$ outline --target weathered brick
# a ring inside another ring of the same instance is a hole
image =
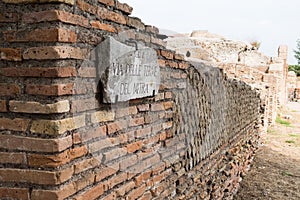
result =
[[[189,67],[189,63],[185,62],[181,63],[180,62],[178,68],[181,69],[187,69]]]
[[[75,159],[83,156],[87,154],[88,152],[88,150],[86,146],[82,146],[70,149],[69,149],[61,153],[54,155],[47,155],[33,154],[29,154],[28,157],[28,162],[29,166],[44,167],[58,167],[70,162],[71,161]]]
[[[97,7],[93,5],[89,4],[84,1],[80,0],[76,0],[78,1],[76,2],[78,7],[83,11],[88,12],[95,15],[97,12]]]
[[[12,119],[6,118],[0,118],[0,130],[5,130],[22,131],[26,131],[26,130],[28,126],[30,121],[29,119],[17,118]]]
[[[132,12],[133,8],[129,6],[129,5],[125,3],[121,3],[118,1],[116,1],[116,6],[118,10],[120,10],[128,15],[130,15]]]
[[[129,107],[121,108],[116,110],[116,118],[118,118],[130,115],[134,115],[138,113],[137,111],[137,107],[135,106],[131,106]]]
[[[64,113],[69,111],[70,109],[69,101],[67,100],[63,100],[65,101],[61,101],[51,104],[42,104],[38,102],[32,102],[14,101],[10,101],[9,104],[9,109],[11,112],[28,113],[50,114],[55,113]]]
[[[141,149],[142,147],[143,142],[141,141],[137,141],[139,142],[136,142],[129,144],[126,146],[128,154],[129,153],[133,153]]]
[[[3,22],[6,23],[13,22],[17,22],[19,19],[19,14],[17,13],[11,13],[3,11],[3,12],[0,13],[0,22],[3,23]]]
[[[100,141],[96,141],[94,142],[89,144],[89,152],[92,153],[98,152],[109,147],[113,147],[118,145],[120,143],[114,143],[115,141],[113,139],[109,138],[104,138],[102,139],[98,140]]]
[[[97,99],[93,98],[88,98],[90,99],[83,99],[73,100],[71,106],[71,112],[73,113],[80,112],[88,110],[96,109],[99,108],[99,101],[98,103]],[[93,114],[92,115],[97,115],[95,114],[97,113]],[[94,117],[96,116],[92,116]]]
[[[0,199],[12,199],[25,200],[29,200],[29,189],[27,188],[12,188],[4,187],[0,187]]]
[[[73,198],[73,200],[86,200],[90,199],[88,200],[96,199],[101,196],[104,192],[104,184],[101,183],[101,184],[95,186],[89,189],[85,192],[78,195]]]
[[[100,21],[91,21],[90,23],[93,28],[102,30],[114,33],[117,32],[117,31],[113,25],[111,25],[99,22]]]
[[[128,200],[133,200],[138,199],[138,197],[142,196],[146,189],[146,185],[144,183],[143,185],[138,188],[137,188],[133,190],[129,193],[128,194],[127,196]]]
[[[118,196],[123,197],[124,195],[135,187],[135,183],[132,181],[129,182],[121,186],[116,189],[116,192]]]
[[[81,131],[79,135],[80,139],[79,138],[80,142],[84,142],[97,138],[103,138],[105,135],[106,137],[107,129],[106,125],[104,125],[96,128],[88,129],[90,130]]]
[[[108,129],[108,134],[111,134],[126,128],[127,126],[127,124],[126,120],[121,120],[119,121],[118,121],[111,123],[107,125]]]
[[[0,83],[0,96],[13,96],[17,95],[21,93],[21,88],[17,85],[16,84],[12,84]]]
[[[127,181],[127,174],[126,172],[124,173],[118,174],[114,176],[107,180],[109,181],[106,182],[106,186],[109,190],[110,189],[119,184],[125,181],[126,179]]]
[[[117,195],[116,192],[113,192],[109,193],[109,194],[105,196],[98,200],[113,200],[117,199]]]
[[[136,138],[144,138],[150,135],[151,133],[151,127],[147,127],[145,128],[136,130]]]
[[[136,40],[140,40],[145,42],[146,43],[150,43],[150,36],[142,33],[137,33],[136,36]]]
[[[93,123],[97,123],[104,122],[113,121],[115,118],[115,113],[114,111],[110,111],[102,110],[104,111],[99,111],[91,114],[91,122]]]
[[[127,152],[125,148],[117,148],[113,149],[107,152],[103,153],[103,159],[104,163],[106,163],[113,160],[123,156],[127,154]]]
[[[144,31],[145,29],[145,25],[139,18],[133,17],[127,17],[126,20],[126,22],[128,26],[136,28],[136,29]]]
[[[28,68],[16,67],[7,67],[5,68],[1,68],[0,70],[0,74],[3,76],[23,77],[47,77],[51,78],[58,77],[72,77],[76,76],[76,71],[75,67],[48,67],[50,68],[42,67],[32,67]]]
[[[88,27],[89,25],[89,20],[86,18],[82,16],[77,15],[63,11],[59,10],[49,10],[45,11],[35,12],[25,13],[23,14],[22,21],[26,23],[34,23],[48,21],[59,21],[72,24],[79,25],[84,27]]]
[[[31,42],[29,41],[38,42],[68,42],[72,43],[76,42],[76,35],[73,31],[60,28],[49,28],[47,29],[43,29],[27,30],[9,31],[5,31],[4,34],[6,41],[11,42]]]
[[[101,181],[106,178],[114,174],[118,171],[119,168],[118,167],[114,167],[110,166],[108,167],[104,167],[100,168],[98,172],[97,171],[95,181],[97,182]]]
[[[115,1],[113,0],[97,0],[101,3],[109,6],[115,6]]]
[[[3,168],[5,169],[0,169],[0,181],[7,182],[14,182],[29,183],[33,184],[50,185],[57,185],[64,182],[70,178],[71,178],[73,171],[72,169],[64,170],[56,172],[45,171],[33,170],[25,169],[21,169]]]
[[[54,135],[59,135],[64,133],[67,131],[71,131],[79,128],[85,126],[85,115],[81,115],[83,116],[77,116],[72,118],[68,118],[59,120],[33,120],[30,130],[31,132],[36,133]]]
[[[145,28],[146,28],[146,32],[157,34],[159,34],[159,29],[156,27],[150,25],[146,25]]]
[[[78,70],[78,74],[80,77],[91,78],[95,78],[96,76],[96,68],[94,67],[80,67]]]
[[[74,164],[74,174],[78,174],[82,172],[95,167],[100,165],[100,161],[102,161],[97,159],[98,158],[92,157],[94,158],[86,159],[82,160],[81,162],[77,163]]]
[[[78,48],[66,46],[44,46],[42,47],[34,47],[26,49],[23,54],[23,58],[27,60],[32,59],[40,60],[57,59],[85,59],[87,55],[87,50],[85,49]]]
[[[165,110],[172,109],[174,104],[174,102],[173,101],[169,101],[167,102],[163,102],[164,111]]]
[[[135,126],[143,125],[145,122],[145,121],[144,117],[140,117],[138,118],[134,118],[129,120],[129,125],[130,127]]]
[[[120,170],[127,170],[127,168],[134,165],[138,162],[138,158],[137,155],[132,154],[132,155],[129,156],[121,160],[120,160],[119,164]]]
[[[66,84],[62,84],[46,85],[34,85],[30,84],[26,85],[26,93],[29,94],[35,95],[54,96],[58,96],[74,94],[73,93],[74,84],[70,83]]]
[[[135,185],[138,187],[139,186],[145,181],[150,178],[151,174],[151,170],[147,170],[149,171],[144,172],[136,177],[134,178],[135,182]]]
[[[102,7],[98,7],[97,15],[102,19],[110,20],[111,21],[121,24],[126,24],[126,20],[124,16],[118,13],[114,12]]]
[[[159,66],[164,67],[166,66],[166,61],[161,59],[158,59],[158,62]]]
[[[3,2],[13,4],[20,4],[35,3],[57,3],[55,2],[60,3],[64,3],[72,5],[74,5],[75,1],[73,0],[3,0]]]
[[[22,57],[21,50],[20,48],[14,48],[16,49],[10,48],[0,48],[0,60],[17,61],[22,61]]]
[[[12,150],[30,151],[39,152],[60,152],[72,146],[72,137],[70,136],[65,137],[57,139],[46,139],[32,138],[19,136],[9,135],[1,135],[0,133],[0,146],[5,149]]]
[[[156,37],[151,36],[151,43],[164,47],[166,46],[166,42],[164,40],[156,38]]]
[[[161,50],[161,56],[162,56],[167,59],[171,60],[174,59],[174,52],[173,52],[169,50]]]
[[[7,112],[6,100],[5,102],[5,100],[0,100],[0,112]]]
[[[4,152],[0,152],[0,163],[3,164],[5,163],[10,164],[27,164],[26,158],[26,154],[24,153]],[[1,194],[0,196],[1,198]]]
[[[151,110],[150,109],[150,108],[149,104],[141,104],[143,105],[138,105],[137,108],[139,112],[143,112]]]
[[[149,105],[151,106],[151,111],[157,111],[164,110],[164,106],[163,103],[157,103]]]
[[[178,60],[182,61],[185,60],[185,56],[182,54],[175,54],[175,57],[173,57],[177,60]]]

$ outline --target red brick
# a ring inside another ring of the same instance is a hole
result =
[[[98,21],[91,21],[90,23],[93,28],[102,30],[114,33],[118,31],[114,28],[114,26],[108,24],[102,23]]]
[[[169,50],[161,50],[161,56],[162,56],[167,59],[172,60],[174,59],[174,52],[173,52]]]
[[[21,89],[18,85],[14,84],[10,84],[0,83],[0,96],[13,96],[17,95],[21,93]]]
[[[142,197],[141,196],[139,200],[149,200],[153,199],[152,194],[151,192],[147,192],[145,193],[144,193]]]
[[[107,125],[108,129],[108,134],[111,134],[126,128],[127,126],[127,122],[124,120],[119,120],[121,121],[114,122]]]
[[[111,192],[111,193],[101,198],[100,200],[116,200],[117,199],[117,195],[116,192]]]
[[[149,104],[144,104],[142,105],[138,105],[137,108],[139,112],[143,112],[151,110],[150,109],[150,108]]]
[[[166,61],[161,59],[158,59],[158,62],[159,66],[164,67],[166,66]]]
[[[141,141],[137,141],[139,142],[136,142],[129,144],[126,146],[128,154],[129,153],[133,153],[141,149],[142,147],[143,142]]]
[[[100,18],[106,20],[104,19],[108,20],[121,24],[126,24],[126,20],[124,16],[118,13],[114,12],[102,7],[98,7],[98,9],[97,14]]]
[[[189,67],[189,63],[183,62],[185,63],[179,63],[179,64],[178,68],[181,69],[187,69]]]
[[[91,13],[95,15],[97,12],[97,7],[87,3],[86,2],[81,0],[77,0],[77,2],[76,2],[78,7],[82,10],[86,12],[87,12]]]
[[[28,119],[17,118],[13,119],[5,118],[0,118],[0,130],[5,130],[22,131],[26,131],[27,128],[29,124],[30,120]]]
[[[123,185],[116,189],[116,193],[117,195],[122,197],[123,196],[128,192],[134,188],[135,187],[135,183],[132,181],[129,182]]]
[[[8,68],[4,68],[0,69],[1,76],[25,77],[47,77],[51,78],[58,77],[72,77],[76,76],[76,71],[75,67],[48,67],[50,68],[42,67],[31,67],[27,68],[15,67],[6,67]]]
[[[29,30],[8,31],[4,32],[4,34],[6,41],[11,42],[27,42],[31,41],[38,42],[68,42],[72,43],[76,42],[76,35],[73,31],[60,28],[50,28],[46,29],[37,29],[29,31]]]
[[[135,185],[138,187],[139,186],[145,181],[149,179],[151,175],[151,171],[148,171],[144,172],[138,176],[134,178],[135,182]]]
[[[25,200],[29,200],[29,189],[25,188],[12,188],[4,187],[0,187],[0,199],[12,199]]]
[[[48,11],[34,12],[28,13],[24,13],[23,16],[22,21],[26,23],[34,23],[48,21],[59,21],[72,24],[79,25],[84,27],[88,27],[89,25],[89,20],[86,18],[85,17],[69,13],[64,11],[56,10],[46,10]]]
[[[26,60],[34,59],[36,60],[40,60],[67,59],[85,59],[87,55],[87,50],[85,49],[78,48],[66,46],[44,46],[40,47],[34,47],[26,49],[23,54],[23,58]]]
[[[164,40],[156,38],[156,37],[151,36],[151,43],[164,47],[166,46],[166,42]]]
[[[125,3],[120,3],[118,0],[116,3],[117,5],[116,6],[118,10],[120,10],[128,15],[130,15],[132,12],[133,8],[129,6],[129,5]]]
[[[138,188],[137,188],[133,190],[129,193],[128,194],[127,196],[128,200],[134,200],[141,196],[142,196],[146,189],[146,185],[144,183],[143,185]]]
[[[178,63],[174,61],[168,60],[166,61],[166,65],[172,68],[178,68]]]
[[[7,112],[7,108],[6,101],[4,100],[0,100],[0,112]]]
[[[16,182],[27,183],[45,185],[57,185],[71,178],[72,174],[66,171],[65,170],[56,172],[44,171],[33,170],[23,169],[14,169],[6,168],[4,169],[0,169],[0,180],[4,182]],[[64,174],[62,175],[65,175],[63,179],[61,178],[62,174],[63,172]]]
[[[59,152],[64,150],[72,146],[72,138],[73,137],[69,136],[63,138],[55,139],[46,139],[32,138],[19,136],[9,135],[1,135],[0,133],[0,144],[1,148],[7,149],[10,150],[33,151],[38,152]]]
[[[19,14],[17,13],[10,13],[3,11],[0,13],[0,23],[4,23],[2,22],[6,23],[13,22],[17,22],[19,19]]]
[[[115,4],[114,0],[97,0],[101,3],[109,6],[115,6]]]
[[[88,189],[87,191],[78,195],[73,198],[73,200],[91,200],[96,199],[101,196],[104,192],[104,185],[102,184],[100,184],[98,185]]]
[[[175,59],[178,60],[182,61],[185,60],[185,56],[182,54],[175,54]]]
[[[21,49],[19,48],[14,48],[16,49],[10,48],[0,48],[0,60],[17,61],[22,61]]]
[[[146,122],[145,121],[144,117],[138,117],[140,118],[136,118],[130,119],[129,124],[130,127],[142,125]]]
[[[26,161],[26,154],[24,153],[14,153],[10,152],[12,153],[6,152],[0,152],[0,163],[3,164],[5,163],[10,164],[24,164],[28,163]]]
[[[172,98],[173,97],[173,93],[171,92],[165,92],[165,98],[168,99]]]
[[[26,93],[28,94],[37,95],[52,96],[56,96],[69,95],[73,94],[73,89],[74,85],[70,83],[69,84],[65,84],[47,85],[30,85],[30,84],[26,86]]]
[[[141,31],[145,30],[145,25],[139,18],[133,17],[128,17],[127,19],[126,17],[126,22],[128,26],[133,27],[139,30],[143,30]]]
[[[173,101],[169,101],[167,102],[163,102],[163,105],[165,110],[172,109],[174,104],[174,102]]]
[[[44,167],[58,167],[63,165],[75,159],[83,156],[87,154],[88,152],[88,150],[86,146],[80,146],[82,147],[78,147],[70,149],[67,150],[62,153],[61,153],[54,155],[49,155],[29,154],[28,157],[28,162],[29,166]]]
[[[109,179],[108,180],[106,183],[107,190],[108,189],[110,189],[123,182],[127,180],[127,174],[126,172],[124,173],[118,174],[114,176]]]

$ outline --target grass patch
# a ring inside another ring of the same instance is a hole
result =
[[[295,141],[293,140],[287,140],[284,142],[291,144],[293,143],[294,145]]]
[[[299,135],[297,134],[289,134],[290,137],[299,137]]]
[[[286,176],[293,176],[293,174],[289,172],[285,171],[281,173],[283,174],[281,175]]]
[[[278,123],[285,126],[290,126],[291,124],[291,123],[287,121],[280,118],[281,117],[276,117],[276,123]]]

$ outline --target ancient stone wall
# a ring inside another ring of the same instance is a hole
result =
[[[237,188],[242,174],[247,168],[259,141],[259,134],[261,119],[261,102],[258,91],[244,82],[227,77],[221,69],[198,62],[189,63],[180,55],[166,49],[162,40],[158,39],[158,28],[144,25],[139,19],[130,16],[132,8],[126,4],[111,0],[88,1],[78,0],[1,0],[0,5],[0,37],[2,42],[0,46],[0,199],[50,200],[73,199],[80,200],[103,199],[164,199],[168,198],[183,199],[219,199],[231,196]],[[161,81],[159,91],[155,96],[108,104],[103,102],[103,87],[100,83],[98,45],[109,36],[134,47],[141,44],[156,50],[159,64]]]

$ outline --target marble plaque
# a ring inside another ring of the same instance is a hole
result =
[[[145,46],[137,45],[135,47],[124,44],[111,37],[109,37],[99,45],[97,50],[98,54],[98,71],[103,89],[103,103],[111,103],[122,102],[134,99],[153,96],[158,93],[160,82],[160,69],[156,52],[154,49]]]

